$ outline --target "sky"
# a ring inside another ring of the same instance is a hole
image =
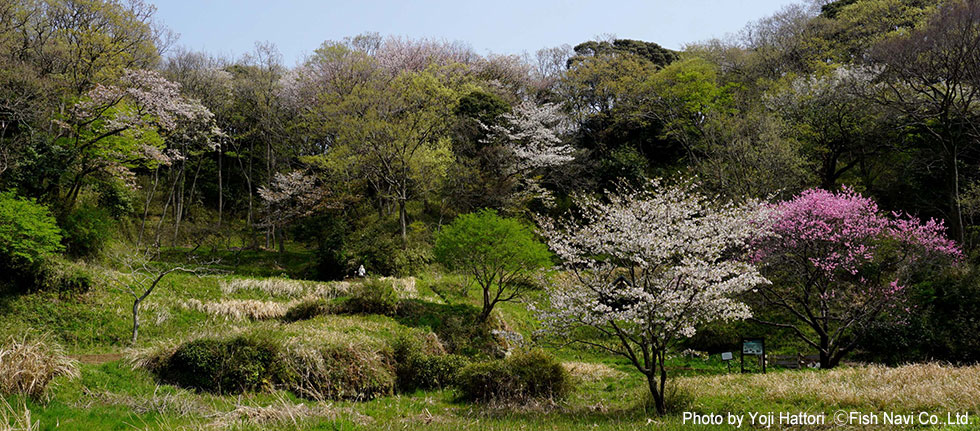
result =
[[[296,65],[326,40],[338,40],[367,32],[389,35],[465,42],[480,54],[511,54],[534,53],[537,49],[565,44],[573,45],[604,35],[655,42],[669,49],[680,49],[686,44],[737,32],[750,22],[769,15],[800,0],[650,0],[643,1],[525,0],[444,1],[428,0],[351,0],[347,1],[307,0],[148,0],[157,7],[157,20],[180,35],[177,45],[193,50],[234,58],[251,51],[256,42],[271,42],[279,48],[286,66]]]

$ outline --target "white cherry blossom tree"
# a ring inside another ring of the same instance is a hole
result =
[[[526,100],[515,106],[510,113],[503,114],[501,125],[484,126],[488,132],[488,141],[502,141],[505,147],[512,153],[515,159],[514,170],[522,172],[538,168],[554,167],[573,161],[573,149],[570,145],[564,144],[561,135],[568,127],[566,119],[557,105],[548,103],[540,104]]]
[[[664,364],[668,350],[680,338],[693,336],[699,326],[712,321],[750,318],[750,307],[735,299],[736,295],[768,282],[745,257],[748,241],[763,228],[754,221],[762,207],[754,203],[738,205],[730,203],[719,204],[696,192],[691,185],[665,186],[653,180],[645,190],[632,190],[625,187],[602,198],[578,197],[579,216],[556,221],[545,219],[538,220],[552,250],[563,260],[564,273],[548,288],[548,302],[538,310],[544,333],[568,343],[584,344],[625,357],[646,377],[658,413],[665,414],[664,389],[668,375]]]

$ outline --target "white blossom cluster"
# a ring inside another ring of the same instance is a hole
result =
[[[257,192],[262,199],[267,209],[265,224],[272,226],[279,226],[297,218],[309,215],[318,208],[320,194],[316,184],[315,178],[299,170],[286,173],[276,173],[271,183],[268,187],[263,186],[258,188]]]
[[[489,139],[503,141],[516,158],[516,169],[520,171],[561,165],[573,160],[572,147],[562,142],[561,135],[568,125],[558,105],[548,103],[540,104],[530,101],[524,101],[513,108],[512,112],[502,115],[502,125],[484,126],[488,131]]]
[[[131,109],[123,110],[116,110],[115,114],[105,119],[107,129],[129,129],[139,127],[156,126],[165,131],[175,130],[181,122],[195,122],[210,123],[214,115],[197,101],[180,96],[180,85],[167,80],[157,72],[144,70],[126,70],[118,86],[97,84],[95,88],[88,92],[86,98],[74,106],[73,113],[76,117],[85,119],[95,117],[124,100],[128,101]]]
[[[698,325],[721,319],[743,319],[751,316],[748,306],[732,297],[768,281],[743,256],[749,241],[762,228],[754,221],[762,207],[756,203],[740,205],[715,203],[694,191],[691,186],[664,186],[653,180],[649,189],[637,191],[624,188],[601,198],[587,197],[578,199],[579,217],[559,221],[539,220],[551,248],[563,261],[566,273],[548,288],[550,304],[539,312],[546,332],[574,339],[574,330],[586,327],[608,341],[577,340],[631,356],[633,349],[660,351],[680,336],[693,336]]]
[[[818,105],[823,106],[849,103],[867,93],[876,85],[875,81],[882,71],[881,67],[863,66],[840,66],[828,74],[803,76],[794,80],[786,90],[764,96],[763,102],[769,110],[779,112],[800,109],[809,105]]]
[[[143,70],[125,70],[117,85],[98,84],[71,108],[69,119],[56,121],[66,134],[72,134],[80,138],[87,135],[92,137],[78,140],[77,149],[90,152],[90,164],[121,180],[130,187],[135,187],[135,176],[130,169],[132,165],[146,162],[167,165],[184,160],[191,145],[213,149],[217,144],[210,138],[222,135],[211,112],[197,100],[181,96],[179,84],[167,80],[159,72]],[[134,143],[124,144],[107,138],[121,136]],[[166,143],[155,140],[153,136],[165,138]]]

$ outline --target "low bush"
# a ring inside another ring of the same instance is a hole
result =
[[[7,394],[22,394],[36,399],[41,398],[52,379],[59,376],[66,376],[74,378],[79,376],[76,363],[65,355],[59,346],[45,340],[32,340],[9,337],[0,347],[0,393]]]
[[[18,197],[12,192],[0,192],[0,272],[31,273],[48,258],[63,249],[61,231],[46,206],[37,203],[33,200]]]
[[[439,389],[453,386],[457,384],[460,371],[469,364],[469,360],[465,357],[453,354],[444,355],[422,355],[410,357],[404,364],[399,364],[398,373],[399,388],[404,391],[412,391],[418,389]]]
[[[536,399],[548,399],[557,400],[565,398],[573,389],[572,378],[559,361],[541,350],[517,352],[504,359],[472,364],[465,367],[459,372],[458,385],[460,398],[467,401],[486,402],[524,402]]]
[[[292,322],[311,319],[318,316],[326,314],[331,314],[337,311],[337,304],[322,298],[305,300],[289,308],[283,317],[283,321]]]
[[[285,365],[281,346],[271,340],[246,336],[239,336],[228,340],[204,338],[185,343],[176,349],[171,356],[163,362],[157,371],[163,380],[185,387],[215,393],[237,393],[268,388],[278,384],[294,381]]]
[[[389,357],[368,347],[352,344],[330,344],[316,347],[299,345],[291,347],[287,356],[287,363],[293,378],[288,387],[299,396],[319,401],[344,399],[359,400],[368,400],[393,393],[396,381]]]
[[[203,338],[174,347],[164,346],[137,354],[132,360],[134,366],[150,370],[163,381],[183,387],[222,394],[277,388],[289,390],[298,396],[317,401],[330,400],[368,400],[393,393],[396,381],[390,351],[370,343],[353,343],[302,337],[283,342],[251,335],[240,335],[229,339]]]
[[[434,389],[454,386],[457,382],[459,371],[470,362],[464,357],[452,354],[447,354],[435,335],[431,333],[427,335],[414,334],[398,337],[392,344],[396,375],[399,390],[409,392],[419,389]]]
[[[352,289],[351,296],[345,301],[338,311],[343,313],[356,314],[371,314],[394,315],[398,309],[399,299],[397,294],[391,281],[386,281],[378,279],[370,279]]]

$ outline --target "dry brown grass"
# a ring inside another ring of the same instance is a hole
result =
[[[35,398],[42,397],[51,380],[62,375],[74,378],[79,376],[76,362],[65,355],[59,346],[42,338],[36,339],[9,337],[0,347],[0,392],[8,394],[22,394]]]
[[[261,320],[282,318],[291,307],[299,301],[292,301],[288,303],[283,303],[272,301],[248,300],[229,299],[216,302],[205,302],[195,299],[188,299],[177,303],[181,308],[194,310],[215,316],[236,320]]]
[[[604,364],[581,362],[566,362],[561,365],[573,376],[585,382],[595,382],[607,379],[620,379],[626,377],[626,373],[610,367]]]
[[[244,278],[236,279],[226,282],[222,282],[221,287],[222,292],[227,295],[244,290],[257,290],[275,297],[282,297],[297,298],[309,296],[331,298],[344,295],[350,292],[351,286],[348,282],[332,282],[328,283],[303,280],[296,280],[281,278],[249,279]]]
[[[679,379],[679,386],[696,394],[723,394],[734,399],[758,398],[760,388],[765,401],[816,401],[830,405],[846,407],[863,407],[881,410],[905,411],[948,410],[980,412],[980,366],[961,367],[932,363],[891,367],[876,365],[864,367],[842,368],[826,371],[781,372],[765,374],[692,377]]]
[[[12,406],[4,399],[0,397],[0,431],[34,431],[39,429],[39,423],[32,421],[30,410],[25,406],[21,409],[17,409]]]

